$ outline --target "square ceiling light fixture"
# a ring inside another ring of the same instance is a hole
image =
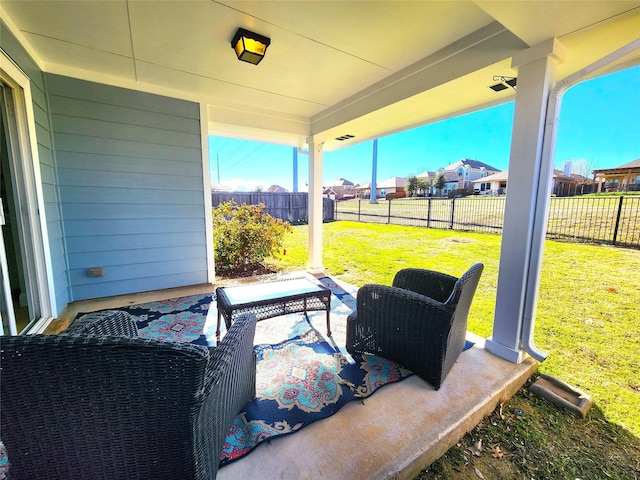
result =
[[[242,61],[257,65],[264,57],[267,48],[270,44],[271,40],[266,37],[249,31],[242,28],[239,28],[232,40],[231,45],[235,51],[238,59]]]

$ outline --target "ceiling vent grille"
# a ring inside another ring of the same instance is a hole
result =
[[[348,135],[339,136],[341,137],[336,137],[336,140],[341,141],[349,140],[350,139],[355,137],[354,135],[346,134]]]
[[[516,89],[517,81],[517,77],[512,77],[494,76],[493,79],[495,81],[499,81],[499,83],[488,87],[497,92],[510,88]]]

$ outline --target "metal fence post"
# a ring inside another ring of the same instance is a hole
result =
[[[432,199],[430,196],[428,199],[427,218],[427,228],[430,228],[431,226],[431,219],[432,203]]]
[[[455,202],[455,198],[452,198],[451,205],[451,210],[450,225],[450,229],[453,229],[454,227],[454,220]]]
[[[616,245],[617,238],[620,221],[622,209],[624,198],[624,196],[620,196],[618,208],[616,221],[613,234],[613,240],[611,244]]]
[[[361,201],[359,198],[358,203],[358,222],[362,221],[361,220],[360,216],[361,212]]]
[[[391,212],[391,204],[392,200],[393,199],[389,198],[388,203],[388,215],[387,224],[390,224]]]

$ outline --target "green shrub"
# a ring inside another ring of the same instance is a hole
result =
[[[292,231],[290,223],[275,218],[264,212],[265,207],[263,203],[256,205],[238,204],[234,201],[229,201],[221,204],[213,210],[213,228],[216,269],[222,272],[251,270],[260,265],[267,257],[272,256],[281,248],[285,234]]]

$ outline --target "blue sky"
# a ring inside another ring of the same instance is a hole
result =
[[[614,167],[640,158],[640,67],[626,70],[584,82],[570,89],[563,95],[555,158],[556,168],[562,169],[565,160],[571,160],[576,170],[589,170]],[[378,142],[378,163],[377,178],[379,182],[394,176],[404,177],[440,168],[464,158],[476,159],[502,170],[508,169],[512,122],[514,106],[513,102],[448,120],[380,138]],[[240,190],[255,190],[258,185],[264,189],[275,183],[291,190],[293,183],[293,147],[220,137],[209,137],[211,180],[217,183],[219,163],[220,183]],[[356,183],[371,181],[372,140],[344,149],[324,154],[323,182],[327,184],[341,177]],[[307,156],[298,155],[298,186],[300,191],[304,190],[308,175]]]

